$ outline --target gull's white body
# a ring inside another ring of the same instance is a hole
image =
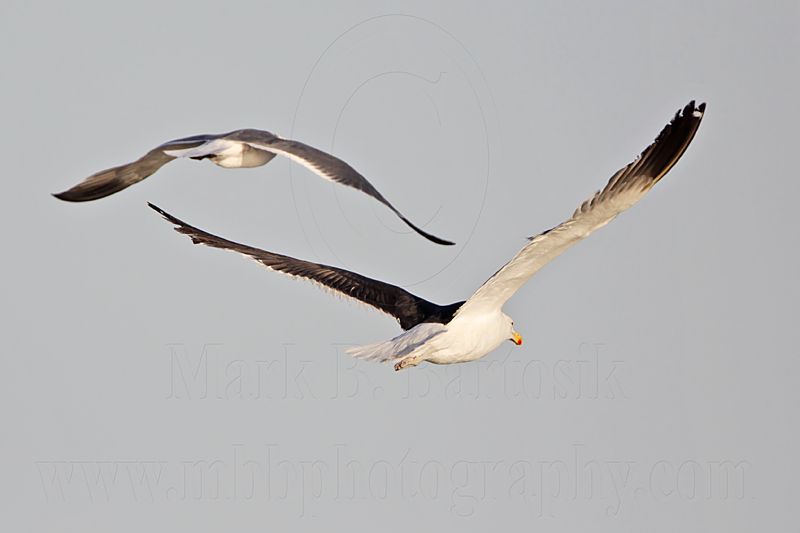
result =
[[[473,313],[467,312],[457,314],[447,325],[436,323],[422,323],[388,341],[370,345],[355,347],[347,351],[350,355],[362,359],[381,362],[400,359],[404,361],[403,367],[414,366],[423,361],[439,364],[448,364],[472,361],[481,358],[495,349],[503,342],[509,340],[514,335],[512,319],[498,308],[488,312]]]
[[[502,343],[509,340],[514,333],[512,319],[498,309],[495,313],[483,314],[459,314],[450,323],[446,325],[447,331],[431,341],[432,351],[419,359],[438,364],[447,364],[471,361],[479,359],[497,348]]]

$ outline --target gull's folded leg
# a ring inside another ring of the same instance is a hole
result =
[[[423,361],[422,356],[409,356],[402,359],[394,365],[395,372],[403,369],[412,367],[416,366]]]

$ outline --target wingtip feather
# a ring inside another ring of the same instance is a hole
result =
[[[60,200],[74,203],[87,201],[95,199],[91,195],[86,193],[85,189],[79,185],[58,193],[51,193],[52,196]]]
[[[443,239],[426,232],[420,228],[415,225],[409,220],[392,207],[389,207],[398,215],[400,219],[414,231],[428,240],[437,244],[447,246],[451,246],[455,244],[454,242]]]
[[[167,221],[175,226],[175,230],[180,233],[185,233],[184,229],[188,227],[189,228],[194,228],[181,220],[167,212],[151,202],[147,202],[148,207],[149,207],[158,213],[163,218]]]
[[[156,205],[150,202],[147,202],[147,206],[149,207],[158,213],[163,217],[168,220],[172,221],[172,216]]]

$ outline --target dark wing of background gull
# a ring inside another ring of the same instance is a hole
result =
[[[356,189],[376,199],[387,207],[415,232],[435,243],[442,245],[453,245],[453,242],[442,239],[424,231],[409,220],[397,209],[362,175],[349,164],[338,158],[304,143],[297,141],[281,138],[269,132],[258,130],[247,129],[234,132],[226,138],[246,143],[251,147],[265,150],[283,155],[304,166],[324,179]]]
[[[164,149],[186,149],[200,146],[217,137],[213,135],[199,135],[182,139],[170,141],[155,148],[135,161],[95,173],[73,187],[63,192],[52,194],[57,198],[65,201],[76,202],[90,201],[105,197],[124,189],[150,176],[167,163],[177,158],[164,153]]]
[[[173,216],[152,204],[147,204],[175,226],[175,230],[190,237],[193,243],[237,252],[251,258],[270,269],[294,277],[304,278],[336,293],[362,302],[396,318],[403,330],[407,330],[423,322],[448,323],[461,302],[446,306],[441,306],[418,297],[399,287],[363,276],[353,272],[338,268],[294,258],[227,240],[192,226]]]

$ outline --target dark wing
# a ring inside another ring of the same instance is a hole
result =
[[[636,160],[616,172],[605,187],[580,205],[570,219],[555,227],[530,239],[514,258],[500,269],[471,296],[458,312],[483,312],[500,308],[522,285],[540,269],[571,246],[605,225],[641,199],[678,161],[692,141],[704,115],[705,103],[696,106],[693,100],[683,110],[679,110],[673,119],[660,133],[652,144],[646,148]]]
[[[271,133],[257,130],[242,130],[235,135],[227,137],[247,143],[255,148],[271,151],[285,156],[304,166],[324,179],[356,189],[372,197],[382,203],[398,216],[404,223],[417,233],[435,243],[442,245],[453,245],[454,243],[429,234],[415,225],[403,215],[362,175],[347,163],[327,153],[298,141],[283,139]]]
[[[134,162],[112,168],[95,173],[73,187],[63,192],[52,195],[64,201],[77,202],[94,200],[105,197],[124,189],[150,176],[167,163],[176,158],[163,153],[165,148],[173,149],[190,148],[202,145],[217,136],[202,135],[167,142],[152,150]]]
[[[356,299],[396,318],[403,329],[407,330],[422,322],[431,321],[446,321],[452,316],[451,306],[439,306],[416,296],[399,287],[363,276],[343,269],[310,262],[275,253],[227,240],[194,227],[169,214],[153,204],[147,204],[174,225],[177,231],[190,237],[193,243],[237,252],[251,258],[272,270],[294,277],[304,278],[346,297]]]

